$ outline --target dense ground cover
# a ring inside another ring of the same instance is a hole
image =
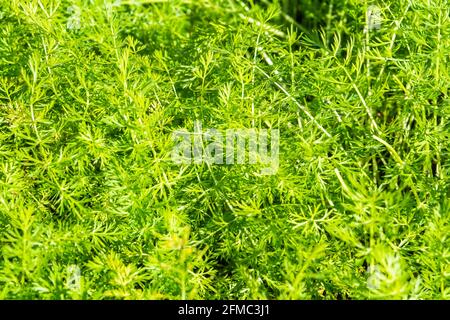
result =
[[[233,0],[77,0],[0,0],[0,297],[4,299],[159,299],[163,298],[216,299],[359,299],[374,298],[413,299],[450,298],[450,245],[449,82],[450,25],[448,1],[359,1],[355,0],[252,2]],[[191,131],[199,119],[204,126],[224,130],[231,128],[280,129],[279,171],[272,175],[261,175],[261,165],[174,164],[172,132],[184,127]]]

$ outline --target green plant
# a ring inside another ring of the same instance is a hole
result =
[[[264,1],[258,4],[231,0],[142,0],[130,1],[0,0],[0,297],[4,299],[264,299],[416,299],[449,298],[450,266],[449,238],[450,204],[448,63],[450,28],[447,0],[380,2],[335,0],[318,8],[303,0],[310,22],[294,22],[296,13],[281,3]],[[261,165],[177,165],[171,160],[172,132],[181,128],[192,130],[197,119],[210,128],[276,128],[280,130],[280,167],[275,175],[261,175]],[[375,3],[383,16],[380,30],[367,28],[366,9]],[[316,17],[310,13],[326,10],[326,17]]]

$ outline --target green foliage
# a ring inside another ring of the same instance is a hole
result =
[[[313,1],[249,2],[230,0],[74,0],[0,0],[0,298],[9,299],[418,299],[450,299],[450,256],[449,73],[450,33],[449,4],[446,0],[378,2],[350,0],[331,0],[320,5]],[[171,161],[172,132],[181,128],[192,130],[196,119],[211,128],[280,128],[280,168],[275,175],[260,175],[261,165],[177,165]],[[366,28],[366,10],[372,3],[379,6],[382,16],[381,29]]]

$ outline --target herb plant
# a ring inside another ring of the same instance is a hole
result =
[[[326,1],[152,0],[0,0],[0,299],[450,299],[450,224],[449,101],[450,5],[447,0],[410,1],[330,0]],[[262,175],[259,164],[213,165],[207,163],[177,164],[170,159],[174,144],[170,134],[184,127],[191,131],[199,119],[207,127],[225,130],[232,128],[280,129],[279,169],[273,175]],[[380,9],[377,22],[370,19],[370,5]]]

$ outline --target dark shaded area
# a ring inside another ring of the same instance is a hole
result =
[[[324,1],[316,0],[255,0],[254,3],[261,6],[265,7],[275,2],[279,3],[284,13],[291,17],[296,22],[303,27],[310,30],[317,29],[326,24],[328,14],[334,7],[333,0]]]

